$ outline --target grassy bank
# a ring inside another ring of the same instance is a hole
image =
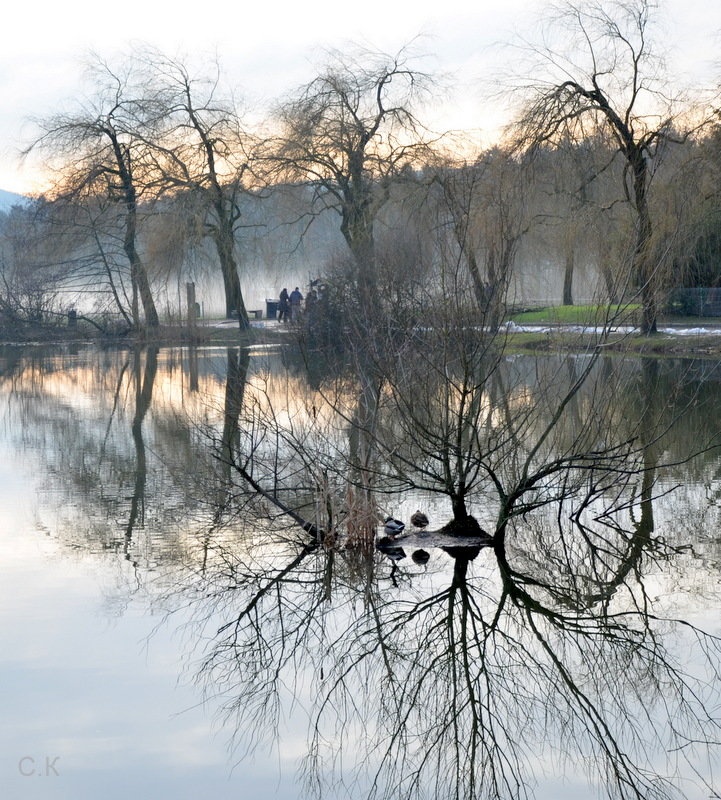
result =
[[[601,345],[604,351],[610,352],[660,356],[706,358],[721,358],[721,335],[689,335],[659,334],[652,336],[627,335],[612,335]],[[505,351],[510,352],[544,353],[557,352],[581,352],[590,350],[598,345],[598,337],[586,334],[569,333],[558,331],[549,333],[510,333],[505,340]]]
[[[677,357],[706,357],[721,358],[721,335],[703,333],[682,335],[664,332],[649,336],[642,336],[636,333],[611,334],[602,346],[606,351]],[[509,319],[519,325],[580,326],[600,326],[612,318],[615,325],[637,325],[637,312],[641,306],[637,305],[622,306],[594,305],[549,307],[512,315]],[[510,333],[505,345],[508,351],[539,352],[547,353],[554,351],[585,351],[598,345],[598,337],[592,334],[585,334],[560,329],[547,332]],[[690,328],[707,328],[718,321],[700,317],[673,317],[659,319],[659,327],[674,325]]]
[[[512,315],[510,319],[518,324],[551,324],[584,325],[592,326],[605,324],[609,319],[613,319],[615,324],[634,324],[637,310],[641,307],[637,304],[623,305],[571,305],[553,306]]]

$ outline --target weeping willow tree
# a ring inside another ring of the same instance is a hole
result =
[[[413,68],[404,52],[391,56],[375,52],[357,50],[353,52],[334,52],[316,77],[276,109],[276,115],[281,131],[268,158],[276,180],[307,183],[313,189],[311,214],[330,209],[339,215],[341,232],[353,258],[353,278],[361,320],[372,320],[382,306],[378,278],[375,225],[381,210],[389,199],[391,187],[401,176],[410,174],[428,148],[425,133],[415,113],[415,107],[429,86],[429,77]]]
[[[546,21],[544,44],[532,47],[531,56],[535,63],[534,80],[522,79],[521,89],[526,98],[525,107],[517,122],[517,131],[523,146],[532,148],[541,143],[563,139],[578,140],[595,133],[609,136],[623,165],[621,190],[633,214],[635,231],[629,267],[628,284],[634,288],[642,305],[641,331],[645,334],[656,333],[664,264],[654,246],[654,224],[651,183],[668,143],[684,141],[688,133],[681,120],[683,106],[669,96],[669,84],[664,80],[660,52],[653,45],[652,27],[655,4],[649,0],[618,1],[609,3],[591,0],[587,2],[562,2]],[[561,30],[565,37],[563,46],[556,44]]]

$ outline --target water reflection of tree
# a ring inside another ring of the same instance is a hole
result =
[[[647,361],[629,382],[626,364],[600,368],[592,357],[577,364],[551,360],[528,379],[513,371],[499,372],[490,352],[482,357],[415,388],[416,395],[396,391],[402,381],[386,369],[384,385],[365,416],[357,414],[357,393],[337,391],[331,404],[351,434],[318,411],[281,420],[269,403],[258,399],[240,414],[238,449],[232,458],[245,511],[263,533],[243,555],[216,542],[203,579],[192,590],[200,618],[218,626],[200,669],[210,691],[222,693],[225,707],[245,743],[274,737],[285,687],[311,706],[308,753],[303,769],[308,791],[363,797],[515,798],[529,794],[543,759],[548,770],[583,763],[589,780],[610,797],[674,797],[681,769],[694,772],[696,754],[720,740],[717,719],[706,711],[707,679],[718,679],[719,647],[715,637],[655,610],[646,583],[674,552],[654,532],[654,504],[664,438],[684,404],[667,413],[668,396],[659,391],[659,365]],[[472,482],[481,474],[489,479],[498,504],[491,548],[447,547],[454,565],[429,579],[405,571],[406,585],[397,587],[398,567],[342,547],[348,483],[357,488],[357,434],[369,438],[378,458],[363,462],[378,487],[434,489],[450,497],[454,521],[469,513],[464,503],[478,501]],[[666,645],[681,637],[695,667],[688,671]],[[327,501],[331,482],[336,510],[316,501],[320,493]],[[277,526],[279,517],[294,522],[296,534]],[[511,374],[512,388],[498,389],[498,379]],[[402,379],[414,376],[406,354]],[[634,395],[621,413],[617,398]]]
[[[125,532],[124,552],[128,555],[135,526],[144,524],[144,511],[147,470],[146,451],[143,433],[143,422],[150,406],[157,369],[158,347],[152,346],[147,349],[144,371],[141,377],[141,354],[139,349],[135,349],[133,361],[133,373],[135,385],[135,409],[131,426],[132,437],[135,449],[135,476]]]
[[[217,460],[204,442],[193,437],[187,418],[164,413],[159,390],[164,364],[107,355],[95,362],[96,408],[81,411],[51,394],[48,377],[12,366],[13,400],[23,421],[22,436],[44,454],[87,519],[128,522],[129,497],[144,495],[169,512],[163,531],[193,512],[199,495],[223,513],[205,515],[207,529],[195,567],[179,592],[212,627],[202,670],[210,692],[220,692],[246,740],[271,736],[290,686],[313,712],[305,771],[309,790],[342,781],[350,796],[521,797],[538,771],[537,756],[578,759],[617,796],[669,796],[673,787],[658,779],[674,746],[680,761],[718,736],[702,704],[716,677],[716,641],[678,621],[666,619],[654,604],[653,582],[674,552],[658,511],[662,494],[703,460],[669,468],[688,452],[693,418],[703,418],[702,404],[716,399],[716,385],[699,365],[682,365],[695,386],[676,389],[666,362],[604,362],[593,365],[584,384],[537,449],[554,409],[585,368],[585,359],[503,360],[486,353],[468,370],[447,362],[454,386],[482,387],[465,406],[474,424],[444,428],[461,432],[453,453],[468,454],[462,465],[488,463],[509,487],[517,486],[531,452],[534,475],[547,463],[555,467],[506,514],[495,485],[479,480],[462,497],[495,538],[471,560],[462,550],[433,556],[428,569],[391,564],[371,549],[343,547],[351,506],[348,490],[362,484],[351,468],[354,427],[372,439],[373,459],[361,460],[379,506],[410,488],[432,488],[443,496],[439,456],[414,430],[400,411],[402,376],[397,371],[359,414],[359,384],[326,379],[321,393],[334,402],[322,407],[319,392],[281,398],[271,383],[249,378],[248,355],[231,348],[224,356],[223,416],[215,428]],[[433,436],[446,423],[431,411],[455,404],[458,391],[428,379],[408,402]],[[676,639],[688,648],[689,671],[665,648]],[[178,476],[156,466],[173,448]],[[236,467],[247,469],[262,491],[247,488]],[[602,447],[605,457],[597,464],[577,458]],[[130,487],[105,498],[98,486]]]
[[[211,497],[219,482],[218,463],[190,419],[197,401],[191,394],[184,397],[177,390],[184,377],[175,371],[178,357],[173,351],[140,348],[129,352],[123,349],[73,354],[63,351],[14,360],[0,386],[8,398],[8,432],[29,456],[38,460],[39,474],[45,476],[39,512],[46,527],[70,547],[123,553],[143,564],[170,556],[177,559],[182,551],[182,537],[195,522],[209,513],[200,501]],[[168,401],[168,393],[188,406],[172,406]],[[204,392],[208,393],[208,363],[206,358]],[[219,368],[224,380],[226,363]],[[213,403],[205,396],[202,403]]]
[[[536,585],[533,595],[490,550],[455,552],[446,588],[398,594],[382,566],[372,574],[372,587],[352,584],[339,560],[346,557],[312,541],[289,543],[275,540],[261,544],[252,559],[219,547],[205,580],[194,588],[199,616],[206,620],[224,619],[200,670],[212,692],[221,692],[240,739],[257,743],[272,737],[279,722],[284,689],[290,686],[301,702],[312,704],[308,752],[304,767],[307,786],[321,795],[328,786],[344,782],[350,797],[521,797],[526,793],[536,771],[535,759],[547,758],[550,771],[561,760],[586,763],[590,781],[604,781],[608,797],[673,797],[673,772],[664,780],[665,753],[676,750],[681,759],[699,743],[718,739],[717,722],[704,709],[703,685],[693,680],[664,645],[667,629],[684,623],[657,619],[649,610],[638,575],[635,595],[628,577],[622,581],[629,596],[612,607],[607,604],[563,606]],[[716,674],[717,641],[698,633],[696,658]]]

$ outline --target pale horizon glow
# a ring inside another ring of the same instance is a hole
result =
[[[319,54],[325,49],[342,49],[350,41],[393,53],[410,42],[423,59],[424,69],[439,74],[448,88],[425,116],[431,127],[473,131],[480,141],[490,137],[503,121],[502,110],[487,99],[489,77],[504,70],[503,60],[510,57],[495,46],[521,33],[532,39],[533,22],[549,3],[544,0],[493,0],[448,0],[442,4],[429,0],[365,1],[360,15],[355,6],[343,6],[332,0],[316,0],[311,4],[280,3],[234,4],[208,12],[204,9],[128,0],[121,7],[82,0],[69,0],[65,4],[41,0],[33,4],[11,4],[6,10],[0,56],[0,189],[27,194],[43,191],[47,179],[34,162],[20,163],[19,152],[33,139],[32,117],[44,117],[73,107],[73,98],[83,93],[83,59],[92,51],[111,60],[135,43],[148,43],[168,54],[193,59],[219,57],[226,81],[255,112],[312,78]],[[721,6],[701,0],[669,0],[661,3],[662,25],[671,49],[666,53],[671,75],[679,74],[679,84],[710,89],[718,83],[719,69],[716,52],[721,24]]]

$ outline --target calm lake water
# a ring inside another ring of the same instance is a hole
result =
[[[509,522],[504,547],[457,547],[441,533],[419,531],[382,549],[345,546],[360,526],[350,513],[339,522],[338,540],[321,540],[250,488],[228,460],[236,461],[283,503],[319,523],[339,495],[351,512],[360,502],[338,461],[342,450],[364,451],[349,432],[357,415],[348,387],[316,373],[307,378],[303,360],[279,349],[50,350],[10,348],[0,351],[0,612],[2,629],[0,786],[2,798],[252,798],[499,797],[716,797],[720,708],[721,455],[714,447],[721,432],[721,373],[713,362],[602,359],[548,437],[541,433],[586,365],[586,356],[504,358],[480,400],[485,442],[492,442],[495,474],[509,477],[529,453],[548,464],[562,461],[584,437],[584,447],[619,447],[613,475],[588,465],[539,480],[531,504]],[[433,486],[417,435],[406,451],[397,443],[385,454],[406,466],[375,470],[376,510],[406,520],[421,507],[435,532],[451,519],[451,503]],[[467,503],[483,528],[493,533],[498,523],[498,493],[489,480],[479,480]],[[405,441],[404,421],[389,413],[382,423],[393,442]]]

